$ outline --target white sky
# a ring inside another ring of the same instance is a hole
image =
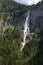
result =
[[[37,4],[39,2],[43,0],[13,0],[15,1],[22,4],[29,5]]]

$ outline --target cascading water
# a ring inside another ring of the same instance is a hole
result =
[[[30,33],[29,25],[29,21],[28,23],[29,19],[30,11],[28,11],[25,23],[23,32],[24,34],[23,43],[21,45],[21,52],[24,47],[26,43],[26,37],[28,33]]]

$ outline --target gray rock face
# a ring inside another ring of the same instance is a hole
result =
[[[41,3],[40,4],[37,8],[35,8],[31,9],[30,18],[30,27],[31,31],[34,31],[35,29],[41,27],[39,28],[43,27],[43,2]]]

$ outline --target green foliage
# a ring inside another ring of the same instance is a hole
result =
[[[40,39],[37,34],[36,32],[33,36],[33,39],[29,42],[28,42],[23,51],[24,53],[24,58],[28,59],[27,60],[26,64],[27,62],[28,64],[28,60],[29,61],[38,53],[39,49],[38,46],[39,48],[39,43]]]
[[[0,36],[0,64],[3,65],[28,65],[29,64],[30,65],[32,63],[33,65],[33,61],[31,62],[32,59],[36,56],[39,51],[38,47],[39,47],[40,38],[38,36],[36,32],[33,36],[33,39],[29,42],[27,44],[23,50],[23,51],[20,50],[20,46],[22,37],[23,36],[21,32],[22,32],[19,26],[15,27],[14,27],[13,31],[12,28],[8,28],[4,33],[3,36]]]
[[[18,65],[16,64],[21,65],[19,64],[21,59],[22,59],[22,54],[20,50],[20,35],[21,37],[20,33],[21,35],[19,27],[18,29],[16,28],[17,29],[14,28],[13,32],[11,29],[7,29],[5,32],[3,37],[0,37],[0,64],[3,65],[15,65],[13,64]],[[17,33],[17,34],[16,35],[16,33]]]
[[[4,22],[6,22],[8,17],[11,15],[9,13],[5,13],[7,14],[4,14],[3,18]]]
[[[24,5],[21,5],[17,3],[13,0],[3,0],[1,1],[2,5],[1,12],[6,12],[10,11],[8,12],[12,11],[13,13],[14,10],[18,10],[24,12],[28,10],[30,8]]]
[[[2,14],[0,14],[0,19],[1,21]]]
[[[34,36],[33,34],[33,39],[29,42],[27,43],[22,52],[20,49],[20,45],[22,41],[21,40],[23,39],[23,35],[20,27],[19,26],[15,27],[14,27],[13,31],[12,28],[9,28],[6,30],[5,31],[2,37],[2,34],[0,37],[0,65],[38,65],[40,64],[36,64],[36,61],[40,62],[38,61],[40,58],[40,61],[43,61],[43,58],[42,60],[43,56],[43,43],[42,45],[43,41],[43,31],[38,31],[38,29],[36,29]],[[1,0],[0,1],[2,1],[2,5],[3,3],[2,7],[4,8],[0,9],[1,12],[5,12],[4,17],[3,15],[4,22],[4,24],[9,16],[13,16],[14,19],[16,17],[19,18],[22,23],[23,21],[23,15],[21,18],[21,14],[25,13],[26,11],[30,9],[30,7],[24,6],[23,4],[23,6],[19,4],[18,4],[15,2],[11,0],[7,1],[9,0]],[[1,13],[0,15],[0,20],[1,18]],[[34,4],[32,7],[33,9]],[[37,5],[36,8],[38,8]],[[42,63],[41,65],[43,65]],[[8,5],[8,3],[9,3],[9,4]],[[10,13],[7,13],[8,12]],[[11,20],[11,19],[10,18],[10,20]],[[38,20],[39,22],[39,19]],[[8,22],[9,22],[9,21],[8,20]],[[37,32],[36,33],[36,31],[37,31]],[[40,49],[39,50],[39,48],[40,48]]]

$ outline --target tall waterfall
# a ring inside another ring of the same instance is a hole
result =
[[[27,34],[31,33],[30,32],[29,27],[29,19],[30,11],[28,11],[26,19],[24,26],[24,30],[23,31],[24,35],[23,42],[21,45],[21,52],[24,47],[26,43],[26,38]]]

